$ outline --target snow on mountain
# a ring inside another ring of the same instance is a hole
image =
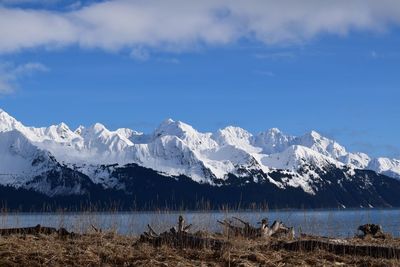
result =
[[[224,146],[229,145],[243,150],[252,153],[257,153],[261,152],[261,149],[252,145],[252,141],[253,135],[245,130],[238,127],[229,126],[219,130],[211,136],[220,146]]]
[[[218,148],[208,152],[209,159],[210,158],[220,162],[227,162],[232,165],[230,169],[225,172],[228,173],[236,173],[236,170],[242,167],[249,169],[257,169],[266,173],[269,172],[268,166],[263,165],[261,161],[263,156],[261,148],[253,144],[254,136],[247,131],[239,127],[228,126],[228,127],[219,130],[210,137],[217,142]]]
[[[339,157],[338,160],[343,163],[349,165],[354,166],[354,167],[359,169],[363,169],[367,168],[369,163],[370,163],[371,159],[367,154],[358,152],[356,153],[348,153],[344,155]]]
[[[343,156],[348,155],[344,147],[340,145],[336,142],[320,135],[320,134],[315,131],[311,131],[311,132],[300,137],[294,139],[293,143],[307,147],[326,156],[336,159]]]
[[[26,174],[36,170],[31,161],[40,154],[54,159],[58,162],[89,176],[93,182],[112,187],[118,186],[116,181],[109,177],[112,170],[103,167],[109,165],[122,166],[129,163],[134,163],[168,175],[185,175],[198,182],[214,184],[217,179],[227,179],[229,173],[240,177],[247,174],[243,170],[251,172],[262,172],[267,178],[269,173],[277,169],[286,170],[293,174],[293,179],[285,183],[290,186],[301,187],[308,192],[314,192],[310,185],[326,167],[333,166],[337,168],[370,169],[400,179],[400,161],[383,158],[373,159],[362,153],[350,153],[342,146],[335,141],[327,138],[314,131],[299,137],[286,135],[276,128],[254,135],[241,128],[230,126],[212,133],[202,133],[185,123],[168,119],[161,123],[153,133],[147,134],[124,128],[113,131],[98,123],[88,127],[80,126],[73,132],[65,123],[41,128],[27,127],[0,109],[0,172]],[[3,176],[0,183],[13,183],[11,176]],[[270,178],[270,182],[282,186],[277,182]]]
[[[291,180],[286,179],[284,182],[288,185],[294,187],[301,187],[306,192],[313,194],[315,193],[312,185],[319,182],[315,179],[319,179],[320,173],[325,173],[327,169],[331,168],[333,166],[336,168],[342,168],[344,164],[330,157],[324,155],[304,146],[296,145],[292,145],[282,152],[268,155],[261,159],[263,164],[272,168],[291,171],[294,175]]]
[[[169,119],[160,124],[158,128],[150,135],[141,135],[131,139],[134,143],[130,149],[132,156],[132,161],[146,167],[171,175],[178,175],[183,174],[188,176],[199,182],[210,182],[214,175],[205,161],[203,152],[217,146],[215,142],[210,139],[210,134],[204,134],[197,131],[187,124]]]
[[[272,154],[282,152],[290,146],[294,142],[295,138],[296,137],[286,135],[282,133],[279,129],[275,128],[273,128],[269,130],[264,132],[259,133],[258,135],[253,138],[253,145],[257,147],[261,147],[263,150],[262,152],[265,154]]]
[[[372,160],[369,164],[367,168],[369,169],[388,176],[400,179],[400,160],[396,159],[392,159],[386,158],[380,157],[382,158],[377,158]]]
[[[289,147],[295,145],[306,147],[321,154],[339,161],[344,164],[352,166],[356,168],[362,169],[366,168],[371,160],[369,156],[363,153],[353,153],[347,152],[345,148],[336,142],[325,137],[315,131],[311,131],[311,132],[299,137],[296,137],[283,134],[279,129],[274,128],[262,133],[255,137],[254,141],[254,145],[262,147],[265,154],[272,154],[282,152]]]
[[[64,123],[59,123],[61,124],[51,126],[46,128],[45,127],[41,128],[29,128],[32,132],[36,133],[37,136],[43,140],[47,140],[45,139],[52,140],[58,142],[71,142],[73,139],[78,138],[78,135],[70,130],[70,128]]]
[[[10,130],[12,131],[0,132],[0,184],[5,185],[12,185],[17,187],[21,186],[31,178],[34,176],[51,169],[56,166],[56,162],[49,153],[40,149],[32,144],[22,133],[17,130]]]
[[[41,142],[36,139],[31,140],[39,147],[49,151],[61,162],[67,164],[81,165],[92,164],[109,164],[120,163],[125,164],[132,160],[126,156],[125,151],[134,144],[125,136],[116,131],[109,131],[104,125],[97,123],[89,127],[85,127],[81,126],[73,132],[66,126],[51,126],[47,128],[34,129],[33,132],[40,133]]]
[[[129,139],[117,132],[112,131],[108,130],[105,126],[99,123],[97,123],[92,126],[83,129],[80,135],[83,139],[83,144],[85,149],[97,151],[101,153],[103,152],[118,153],[125,150],[128,147],[132,146],[133,144]]]
[[[304,166],[309,165],[321,167],[325,167],[331,165],[342,168],[343,164],[336,160],[330,157],[324,155],[304,146],[297,145],[293,145],[288,148],[281,153],[271,154],[266,156],[262,159],[262,163],[273,168],[287,170],[296,171],[301,168],[304,168]]]
[[[234,173],[239,166],[246,166],[251,165],[254,158],[249,153],[242,149],[235,142],[220,144],[217,142],[224,142],[220,139],[214,140],[215,136],[210,133],[200,133],[189,125],[181,122],[168,119],[162,123],[153,133],[148,143],[134,144],[132,151],[134,151],[133,161],[140,163],[143,166],[169,174],[175,175],[182,174],[192,177],[195,181],[213,183],[214,178],[224,179],[228,173]]]
[[[74,131],[75,134],[80,135],[81,135],[81,134],[85,127],[81,125]]]
[[[164,136],[154,140],[154,141],[148,144],[141,144],[133,146],[132,151],[134,152],[133,157],[133,162],[139,163],[142,166],[156,170],[168,175],[178,175],[183,174],[188,176],[198,182],[210,182],[209,178],[212,178],[212,174],[205,165],[198,154],[190,149],[182,140],[175,136]]]
[[[219,145],[215,141],[211,139],[211,133],[201,133],[196,130],[191,126],[182,122],[178,121],[174,121],[171,119],[169,119],[160,124],[160,126],[153,132],[153,140],[157,139],[164,136],[175,136],[181,140],[192,150],[201,151],[215,148]]]
[[[26,127],[20,122],[1,109],[0,110],[0,132],[5,132],[14,130],[18,130],[26,136],[33,139],[34,135],[31,131],[31,130]]]
[[[134,142],[135,139],[139,137],[143,137],[145,135],[141,132],[138,132],[128,128],[119,128],[121,129],[117,129],[116,132],[117,133],[122,136]]]

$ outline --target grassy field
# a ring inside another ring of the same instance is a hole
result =
[[[127,266],[400,266],[400,260],[377,259],[370,257],[336,255],[325,251],[303,252],[291,252],[280,250],[269,249],[267,242],[262,240],[257,241],[240,238],[230,239],[230,245],[217,250],[205,249],[176,248],[169,246],[154,247],[145,243],[137,243],[137,237],[124,236],[113,233],[96,233],[92,232],[75,238],[61,238],[56,235],[14,235],[0,237],[0,266]],[[397,238],[387,242],[392,242],[397,246],[400,242]]]

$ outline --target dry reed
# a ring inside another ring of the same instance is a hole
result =
[[[113,232],[103,233],[91,232],[80,237],[71,239],[62,239],[55,235],[47,236],[16,235],[5,237],[0,237],[0,266],[133,266],[399,266],[400,262],[395,260],[376,259],[368,257],[346,256],[339,256],[323,251],[315,251],[311,253],[299,252],[277,251],[270,249],[265,245],[265,241],[256,241],[240,238],[230,239],[230,246],[217,251],[206,249],[173,248],[166,246],[156,248],[146,244],[135,244],[137,240],[135,237],[119,235]],[[400,241],[396,239],[384,242],[394,242],[397,246]],[[365,239],[356,242],[371,242]]]

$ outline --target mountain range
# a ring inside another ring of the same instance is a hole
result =
[[[100,207],[114,203],[123,209],[138,208],[149,209],[163,207],[178,207],[197,208],[200,204],[215,208],[225,205],[245,207],[264,205],[274,208],[387,207],[400,206],[400,200],[396,195],[400,190],[400,160],[382,157],[373,158],[364,153],[347,151],[342,145],[313,131],[300,136],[287,135],[275,128],[257,134],[253,134],[239,127],[228,126],[213,133],[202,133],[185,123],[170,119],[163,121],[150,135],[126,128],[110,130],[100,123],[87,127],[81,126],[72,131],[65,123],[39,128],[25,126],[0,108],[0,199],[5,206],[12,208],[37,209],[47,205],[54,207],[78,207],[85,203],[97,203]]]

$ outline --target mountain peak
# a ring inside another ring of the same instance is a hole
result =
[[[6,112],[2,109],[0,109],[0,121],[9,120],[15,120],[13,121],[17,120],[11,116]]]
[[[284,169],[295,170],[299,168],[304,166],[304,164],[311,163],[315,166],[323,167],[327,164],[332,164],[338,166],[342,164],[337,161],[316,151],[307,147],[300,145],[292,145],[282,152],[275,154],[270,155],[263,159],[264,163],[272,167],[279,169]]]
[[[309,134],[310,136],[316,139],[320,139],[322,137],[320,133],[319,133],[314,130],[312,130]]]
[[[69,129],[69,126],[63,122],[60,123],[56,126],[59,128]]]
[[[280,129],[273,127],[275,128],[271,128],[266,132],[273,134],[281,134],[282,133]]]
[[[57,132],[62,133],[71,132],[71,131],[68,125],[63,122],[62,122],[56,126],[57,130]]]
[[[247,139],[251,137],[253,135],[246,130],[240,127],[234,126],[228,126],[224,128],[219,130],[219,134],[220,133],[223,135],[229,135],[229,136],[241,139]]]
[[[258,152],[260,149],[253,147],[251,143],[253,135],[247,131],[242,128],[233,126],[229,126],[219,130],[211,136],[220,146],[224,146],[227,145],[236,147],[248,152]]]
[[[168,120],[163,121],[157,128],[154,133],[155,136],[170,135],[174,135],[178,137],[182,137],[186,134],[194,134],[198,132],[190,125],[179,121],[175,121],[171,119],[166,119]]]
[[[106,130],[106,128],[103,124],[99,123],[95,123],[91,128],[96,132],[100,132]]]
[[[15,130],[16,129],[24,132],[25,130],[23,125],[13,117],[8,114],[8,113],[1,109],[0,110],[0,132]]]
[[[264,132],[259,133],[254,139],[254,145],[255,145],[262,148],[263,149],[263,153],[268,154],[276,153],[281,152],[287,148],[291,143],[294,138],[294,137],[283,134],[278,128],[272,128]]]
[[[169,118],[165,119],[163,123],[170,124],[170,123],[174,123],[175,122],[172,118]]]
[[[84,131],[85,127],[81,125],[79,126],[78,127],[78,128],[73,132],[79,135],[82,135],[80,134]]]
[[[333,140],[323,136],[314,130],[300,137],[296,138],[295,143],[303,146],[308,147],[326,156],[333,157],[331,158],[337,159],[344,156],[348,154],[345,148]]]
[[[141,132],[136,131],[129,128],[120,128],[116,130],[116,134],[117,133],[127,138],[128,139],[129,139],[135,136],[143,136],[143,133]]]

